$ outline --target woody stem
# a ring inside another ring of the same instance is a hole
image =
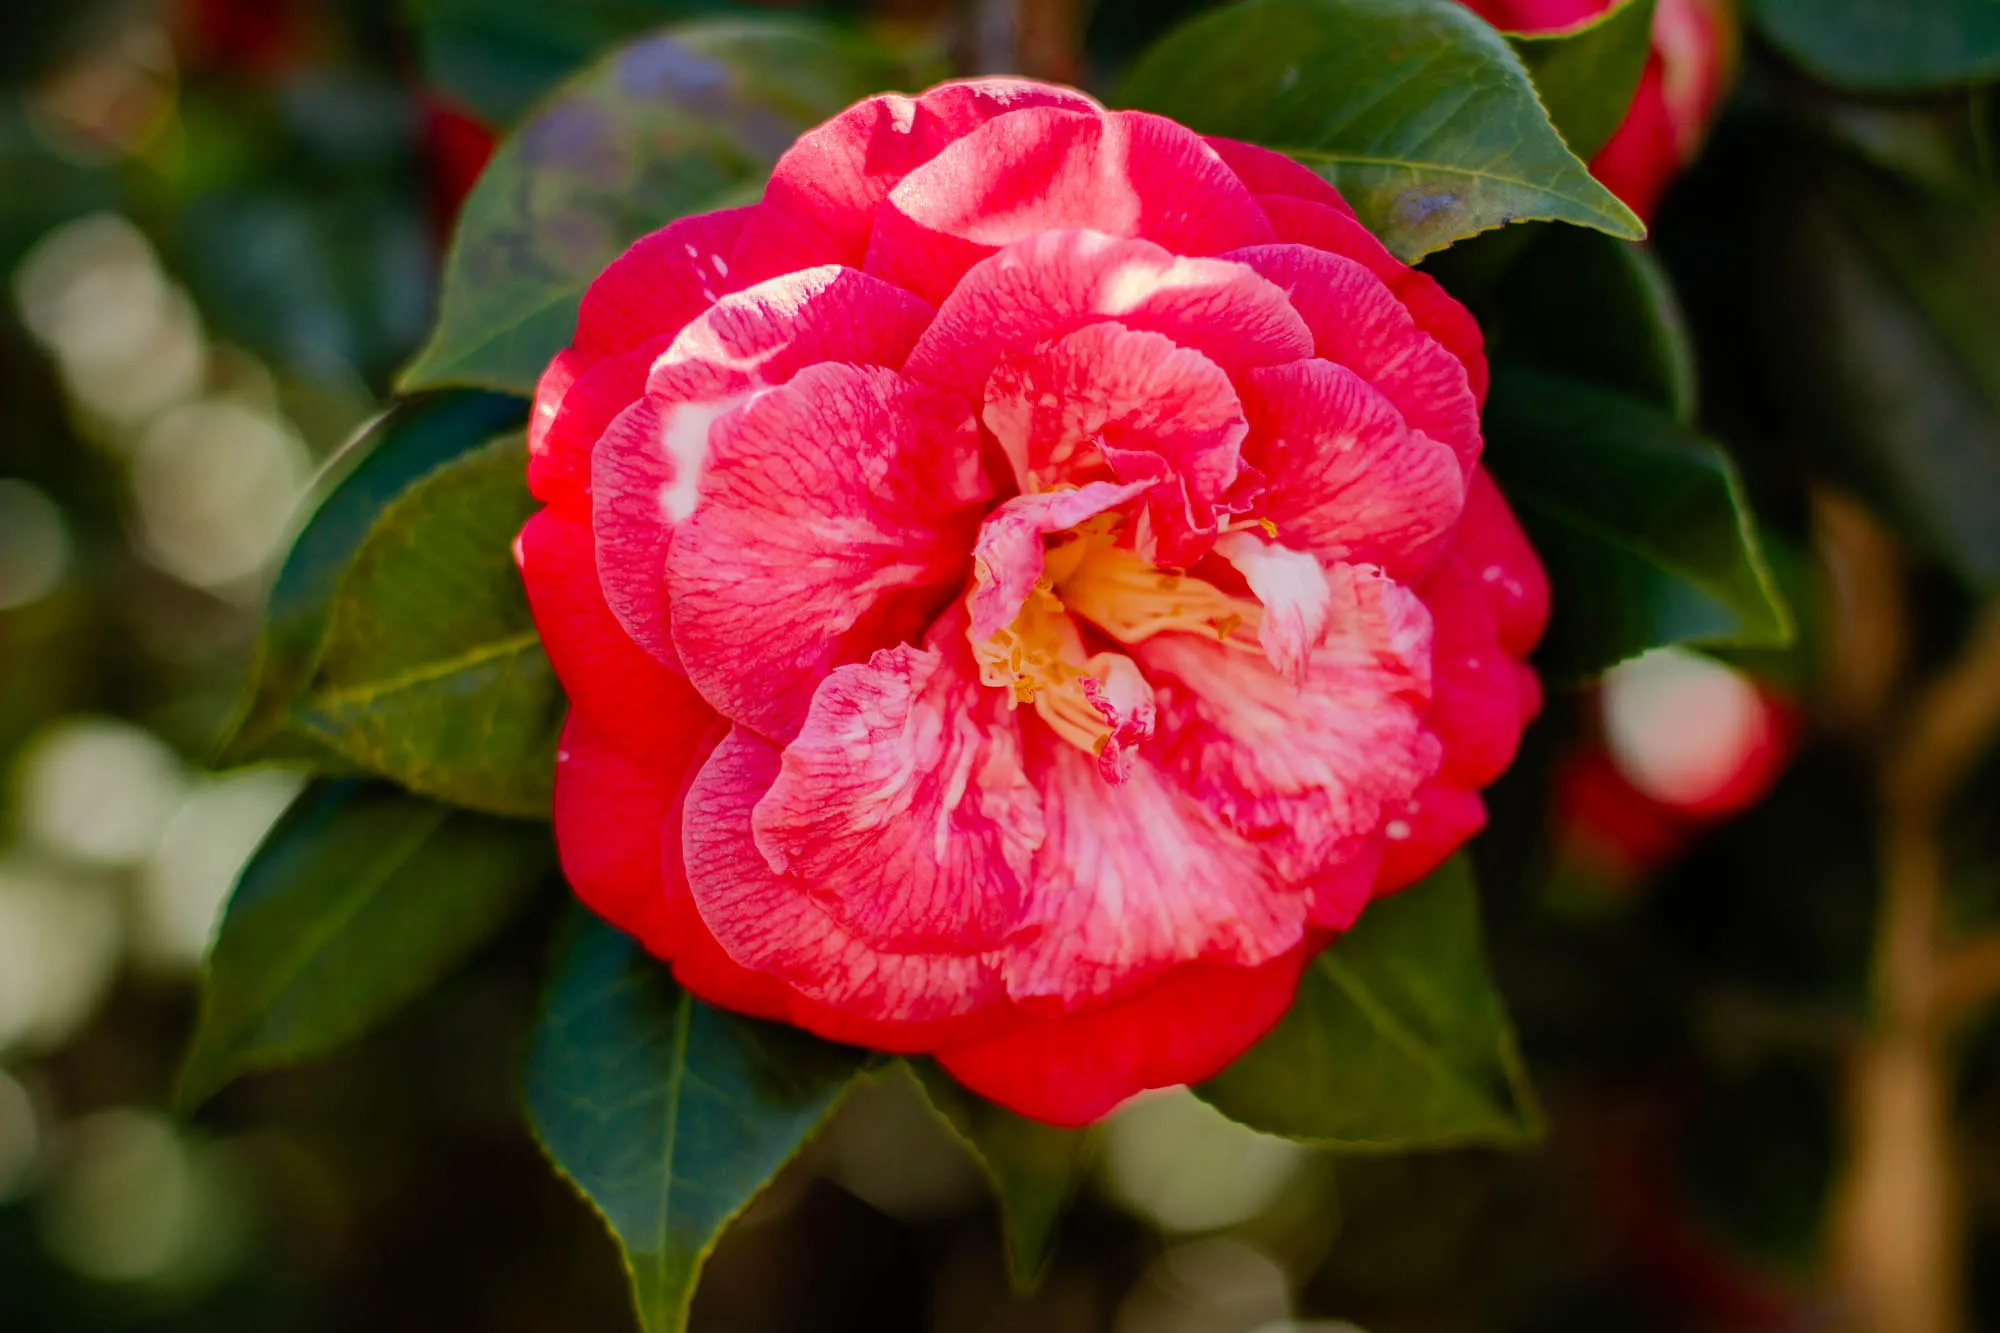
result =
[[[1851,1155],[1836,1204],[1834,1239],[1837,1272],[1865,1333],[1961,1333],[1963,1224],[1952,1162],[1949,1067],[1944,1052],[1945,1021],[1965,998],[1968,959],[1984,960],[1996,947],[1984,944],[1949,967],[1940,931],[1944,868],[1940,832],[1951,793],[2000,729],[2000,605],[1983,616],[1957,661],[1923,688],[1893,731],[1881,774],[1883,896],[1877,944],[1877,1022],[1850,1056],[1846,1081]]]

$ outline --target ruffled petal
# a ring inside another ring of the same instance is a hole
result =
[[[640,761],[667,764],[694,747],[715,722],[715,712],[687,681],[639,648],[624,632],[606,604],[595,569],[590,529],[578,518],[546,508],[529,519],[514,545],[531,609],[544,646],[576,713],[587,717],[592,729]]]
[[[1209,259],[1179,257],[1148,240],[1118,239],[1094,232],[1073,230],[1036,235],[1010,246],[975,266],[943,304],[911,354],[905,372],[912,378],[939,384],[980,402],[995,365],[1008,353],[1023,354],[1099,320],[1112,319],[1129,329],[1155,332],[1208,358],[1234,377],[1253,367],[1283,364],[1312,354],[1312,335],[1281,289],[1243,266]]]
[[[1016,496],[995,509],[981,525],[973,550],[974,586],[969,598],[972,638],[984,641],[1014,622],[1045,571],[1045,537],[1068,530],[1141,495],[1152,486],[1149,482],[1125,484],[1092,482],[1075,489]]]
[[[683,394],[674,379],[675,367],[698,361],[720,371],[735,371],[760,384],[782,384],[803,367],[828,361],[900,367],[933,317],[932,307],[902,290],[853,269],[827,265],[784,274],[730,295],[682,330],[655,364],[648,388],[671,400]]]
[[[1268,661],[1294,683],[1302,683],[1309,669],[1310,655],[1326,631],[1332,608],[1333,593],[1324,568],[1314,555],[1265,540],[1245,530],[1225,535],[1216,545],[1216,553],[1238,570],[1262,607],[1258,638]]]
[[[1015,78],[985,78],[942,84],[914,98],[892,93],[866,99],[801,137],[778,161],[732,263],[739,279],[756,281],[788,271],[829,263],[858,267],[863,263],[878,207],[906,174],[928,162],[949,145],[997,116],[1037,106],[1089,113],[1099,112],[1099,105],[1080,92]]]
[[[1478,577],[1454,550],[1419,590],[1438,624],[1434,656],[1435,690],[1427,725],[1445,746],[1440,778],[1456,785],[1477,789],[1491,783],[1512,763],[1528,710],[1520,696],[1521,666],[1503,650]]]
[[[1383,282],[1358,263],[1305,245],[1286,244],[1251,248],[1230,254],[1284,289],[1314,335],[1317,356],[1353,369],[1394,403],[1409,426],[1451,447],[1466,472],[1476,463],[1481,447],[1478,400],[1473,396],[1463,364],[1417,327],[1408,309]]]
[[[751,386],[739,371],[715,371],[698,363],[681,368],[687,397],[666,403],[662,394],[643,397],[621,414],[601,436],[593,455],[592,520],[600,579],[608,605],[630,637],[656,658],[682,674],[686,672],[672,643],[665,563],[672,526],[692,509],[709,448],[709,427],[747,398]]]
[[[1514,657],[1525,658],[1538,643],[1546,627],[1550,611],[1550,591],[1546,572],[1490,474],[1482,468],[1468,482],[1465,509],[1452,544],[1459,557],[1480,583],[1494,620],[1501,646]]]
[[[583,296],[572,346],[555,357],[539,379],[528,429],[530,490],[546,503],[562,503],[577,496],[588,483],[590,450],[606,425],[638,396],[633,381],[643,386],[646,364],[685,326],[736,285],[730,281],[726,258],[741,232],[748,209],[730,209],[680,219],[640,239],[593,281]],[[644,348],[648,355],[628,361],[612,378],[595,380],[587,399],[569,400],[570,390],[603,362]]]
[[[1452,450],[1407,427],[1391,402],[1354,372],[1328,361],[1315,359],[1252,372],[1243,389],[1251,429],[1243,460],[1263,474],[1268,484],[1255,511],[1275,524],[1277,541],[1327,560],[1375,563],[1401,578],[1431,564],[1461,513],[1466,485]]]
[[[804,726],[783,755],[781,771],[751,817],[755,839],[772,871],[806,889],[839,924],[876,948],[898,952],[985,953],[1000,947],[1020,923],[1032,862],[1044,836],[1041,802],[1023,767],[1019,726],[1007,695],[981,686],[966,643],[962,612],[939,623],[928,650],[902,645],[876,654],[870,662],[837,668],[819,687]]]
[[[1107,321],[1092,324],[1030,352],[1009,354],[995,369],[987,387],[983,420],[1012,464],[1017,482],[1028,492],[1110,478],[1123,483],[1177,481],[1179,485],[1156,485],[1138,547],[1161,564],[1193,564],[1217,530],[1220,506],[1240,473],[1240,448],[1247,430],[1241,403],[1227,375],[1213,361],[1162,336]]]
[[[528,445],[528,481],[530,492],[545,503],[581,513],[590,502],[593,450],[612,422],[643,396],[651,364],[672,340],[664,337],[626,352],[592,360],[572,351],[560,354],[544,373],[531,417]],[[561,381],[580,366],[584,369],[568,382]]]
[[[841,925],[805,884],[775,872],[753,834],[753,811],[779,780],[782,750],[739,726],[716,749],[699,772],[688,795],[682,831],[686,870],[696,907],[715,938],[739,966],[780,977],[815,1003],[794,1013],[793,1020],[837,1040],[855,1040],[858,1033],[887,1050],[925,1050],[956,1033],[975,1031],[982,1025],[968,1020],[1004,998],[996,971],[978,955],[950,951],[893,953],[878,949]]]
[[[641,238],[616,259],[587,288],[580,305],[574,350],[587,355],[608,357],[674,334],[741,283],[732,280],[728,258],[754,208],[737,208],[684,217]]]
[[[1195,634],[1163,634],[1134,649],[1153,684],[1160,721],[1154,759],[1204,807],[1269,853],[1286,883],[1303,883],[1363,854],[1387,816],[1436,772],[1440,749],[1423,724],[1431,690],[1432,621],[1414,594],[1366,567],[1335,565],[1326,571],[1332,598],[1327,630],[1314,648],[1303,681],[1296,686],[1260,656]]]
[[[1387,285],[1405,305],[1418,326],[1463,364],[1475,399],[1483,404],[1490,379],[1482,333],[1473,315],[1428,274],[1410,268],[1395,257],[1349,211],[1281,193],[1257,197],[1282,242],[1305,244],[1359,262]]]
[[[1104,782],[1094,757],[1036,725],[1026,728],[1029,770],[1042,794],[1046,837],[1035,864],[1035,884],[1024,922],[1029,931],[1004,957],[1007,991],[1030,1008],[1064,1009],[1129,993],[1176,966],[1203,959],[1254,968],[1297,946],[1305,928],[1307,902],[1287,891],[1259,851],[1213,821],[1203,806],[1142,756],[1122,786]]]
[[[1253,967],[1193,963],[1166,972],[1155,985],[1102,1008],[1019,1021],[985,1040],[942,1048],[937,1059],[954,1077],[976,1092],[1023,1115],[1057,1125],[1082,1126],[1098,1119],[1141,1091],[1201,1081],[1220,1072],[1270,1030],[1292,1004],[1302,969],[1318,945],[1315,940]]]
[[[618,366],[620,378],[604,394],[613,403],[640,379],[645,394],[608,424],[597,425],[591,470],[592,519],[602,580],[611,609],[636,642],[675,670],[682,670],[671,640],[665,561],[672,527],[693,510],[709,451],[711,426],[759,388],[786,382],[802,367],[824,361],[858,365],[900,365],[928,318],[929,308],[906,294],[850,269],[825,268],[770,281],[722,301],[642,363],[631,356],[600,364],[574,392],[579,400],[595,402],[594,384]]]
[[[674,529],[667,558],[674,642],[694,684],[724,715],[767,736],[789,740],[803,721],[814,689],[832,668],[913,635],[962,582],[989,486],[981,469],[979,435],[963,400],[906,382],[890,370],[821,364],[756,397],[711,427],[712,453],[694,512]]]
[[[865,268],[935,302],[947,296],[971,267],[1001,247],[1041,232],[1073,228],[1151,240],[1180,255],[1211,255],[1272,239],[1274,232],[1239,179],[1198,136],[1168,119],[1140,112],[1083,113],[1038,107],[998,117],[949,146],[891,190],[877,218]]]
[[[636,755],[608,738],[580,713],[571,713],[557,750],[552,814],[563,872],[580,900],[605,920],[639,939],[656,957],[671,958],[683,947],[684,937],[670,900],[677,893],[685,896],[684,885],[667,883],[661,856],[662,833],[677,810],[684,782],[707,752],[699,744],[680,754]]]
[[[1378,897],[1416,883],[1435,870],[1484,827],[1486,816],[1484,804],[1477,792],[1440,781],[1428,783],[1386,822],[1382,856],[1373,893]]]

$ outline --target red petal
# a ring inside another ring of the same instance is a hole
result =
[[[942,1049],[937,1058],[955,1077],[975,1091],[1023,1115],[1057,1125],[1080,1126],[1098,1119],[1141,1091],[1203,1080],[1219,1072],[1270,1030],[1290,1007],[1302,968],[1316,946],[1306,945],[1252,968],[1194,963],[1171,970],[1150,988],[1100,1009],[1023,1022],[982,1041]]]

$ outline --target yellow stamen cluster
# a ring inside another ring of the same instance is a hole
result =
[[[1235,648],[1257,653],[1261,609],[1254,600],[1235,597],[1186,572],[1160,568],[1115,543],[1118,518],[1104,514],[1052,540],[1046,553],[1044,573],[1013,623],[974,647],[983,684],[1010,689],[1016,705],[1031,704],[1056,734],[1089,753],[1101,753],[1110,738],[1111,726],[1087,697],[1082,683],[1088,678],[1102,686],[1121,676],[1137,677],[1137,667],[1120,653],[1087,655],[1075,617],[1080,617],[1122,643],[1135,644],[1167,631],[1209,634]]]

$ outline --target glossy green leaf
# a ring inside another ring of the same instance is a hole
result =
[[[1720,449],[1642,401],[1582,384],[1523,371],[1497,373],[1486,409],[1487,461],[1551,574],[1554,613],[1537,661],[1559,680],[1585,678],[1651,647],[1680,643],[1776,648],[1792,641],[1792,620],[1768,570],[1735,467]]]
[[[1504,276],[1480,311],[1494,360],[1528,366],[1636,397],[1690,425],[1698,400],[1696,362],[1685,319],[1668,277],[1652,254],[1643,247],[1582,229],[1547,226]]]
[[[1011,1281],[1019,1291],[1030,1289],[1038,1282],[1053,1254],[1060,1223],[1087,1169],[1094,1149],[1090,1131],[1062,1129],[1026,1119],[963,1089],[936,1065],[928,1061],[913,1061],[907,1066],[933,1110],[977,1161],[999,1203]]]
[[[1575,153],[1587,159],[1607,143],[1630,107],[1651,48],[1655,0],[1623,0],[1602,13],[1568,29],[1547,33],[1508,33],[1508,38],[1528,69],[1555,126]]]
[[[318,484],[308,520],[294,541],[269,594],[251,681],[219,760],[229,765],[262,759],[317,756],[320,747],[286,727],[287,709],[313,677],[339,578],[382,511],[416,481],[439,466],[521,424],[526,406],[517,398],[482,393],[454,391],[404,401],[376,420],[330,462]]]
[[[312,688],[292,708],[295,723],[329,751],[426,796],[493,813],[545,818],[564,700],[535,628],[510,550],[515,536],[537,505],[525,488],[525,449],[517,438],[495,442],[452,461],[420,480],[384,509],[340,581]]]
[[[1489,228],[1527,219],[1560,220],[1635,239],[1645,232],[1637,218],[1589,175],[1552,127],[1521,60],[1503,38],[1454,0],[1243,0],[1192,19],[1141,56],[1118,89],[1119,104],[1160,112],[1207,133],[1251,140],[1286,152],[1330,179],[1389,248],[1408,261]]]
[[[1517,1049],[1516,1037],[1485,963],[1474,880],[1466,859],[1460,855],[1421,883],[1369,906],[1355,927],[1335,940],[1306,970],[1295,1005],[1266,1038],[1222,1073],[1194,1091],[1233,1119],[1261,1131],[1352,1150],[1400,1150],[1530,1142],[1542,1132],[1542,1117]]]
[[[1819,174],[1818,184],[1799,192],[1799,215],[1774,256],[1771,278],[1786,315],[1783,338],[1771,340],[1779,392],[1792,415],[1800,442],[1822,462],[1836,465],[1861,494],[1973,585],[2000,588],[2000,583],[2000,389],[2000,207],[1941,198],[1856,167],[1840,165]]]
[[[530,394],[544,366],[569,341],[584,287],[636,238],[678,217],[755,199],[774,159],[802,132],[868,94],[896,84],[904,71],[890,57],[836,29],[799,20],[764,19],[692,23],[637,42],[568,81],[503,143],[466,203],[446,263],[438,325],[427,347],[401,377],[404,390],[460,384]]]
[[[797,1030],[751,1020],[706,1006],[677,987],[666,968],[627,937],[580,911],[563,949],[532,1038],[524,1092],[533,1129],[549,1156],[597,1208],[623,1248],[643,1328],[651,1333],[682,1330],[701,1267],[725,1228],[820,1127],[863,1066],[863,1053],[823,1042]]]
[[[372,783],[322,782],[310,787],[266,837],[234,889],[208,961],[200,1021],[180,1079],[179,1101],[195,1106],[240,1074],[315,1058],[360,1037],[454,971],[508,924],[555,868],[547,829],[456,811]]]
[[[1908,92],[2000,78],[2000,5],[1991,0],[1748,0],[1749,17],[1763,37],[1806,70],[1831,83],[1861,91]]]

